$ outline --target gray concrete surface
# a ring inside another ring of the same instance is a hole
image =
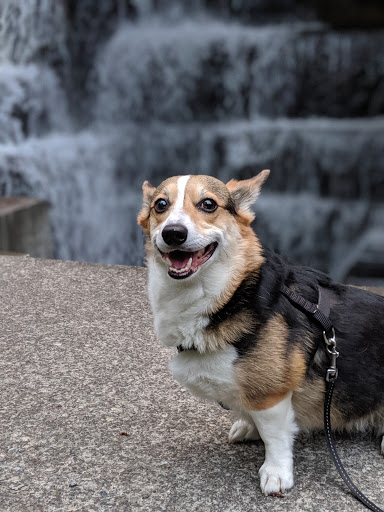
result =
[[[320,511],[324,512],[359,511],[365,509],[350,496],[333,467],[322,434],[298,436],[295,453],[295,488],[283,498],[264,497],[259,490],[257,471],[263,459],[263,446],[259,443],[229,445],[226,439],[232,416],[218,406],[201,402],[188,394],[168,374],[167,363],[175,351],[163,348],[153,335],[151,315],[146,296],[146,270],[139,268],[41,260],[25,257],[0,256],[0,382],[0,512],[135,511],[174,512]],[[384,505],[384,459],[380,456],[378,442],[369,438],[338,437],[341,456],[355,481],[378,504]]]

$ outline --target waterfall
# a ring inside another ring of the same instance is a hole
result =
[[[93,1],[4,0],[0,12],[0,195],[31,195],[51,202],[51,220],[56,258],[139,265],[143,263],[143,237],[135,222],[141,199],[141,183],[147,178],[155,185],[172,174],[207,173],[224,180],[249,177],[268,167],[272,172],[256,205],[256,229],[263,243],[297,262],[316,266],[343,280],[369,250],[370,256],[384,250],[383,204],[384,189],[384,61],[378,49],[384,47],[384,32],[338,32],[305,15],[292,11],[295,2],[280,0],[277,11],[271,13],[266,0],[255,3],[222,1],[219,7],[207,0],[182,3],[171,0],[107,0]]]

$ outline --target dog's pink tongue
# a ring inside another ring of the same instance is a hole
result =
[[[174,251],[168,254],[168,256],[171,262],[171,266],[176,269],[178,270],[182,269],[186,267],[190,258],[193,254],[193,253],[186,252],[182,251]]]

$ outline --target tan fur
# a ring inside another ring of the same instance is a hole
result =
[[[264,258],[262,255],[262,248],[258,239],[250,225],[254,218],[253,214],[239,209],[236,217],[230,220],[236,223],[240,233],[240,238],[236,253],[233,258],[236,260],[235,270],[231,282],[227,288],[216,300],[212,308],[212,313],[218,311],[225,305],[244,279],[252,272],[257,272],[264,262]],[[238,182],[232,179],[227,185],[228,190],[235,191],[239,185],[245,182]]]
[[[143,194],[143,204],[142,208],[139,213],[138,218],[138,223],[143,229],[148,236],[149,232],[149,227],[150,207],[151,201],[153,196],[156,189],[148,182],[150,181],[145,181],[142,186]]]
[[[241,203],[241,189],[250,190],[254,201],[258,194],[262,185],[269,175],[269,170],[265,170],[255,177],[249,180],[239,181],[233,179],[228,182],[226,187],[232,196],[239,192],[239,197],[237,205],[238,208],[236,217],[231,217],[230,221],[236,223],[240,234],[240,238],[234,259],[235,263],[233,276],[227,288],[215,301],[210,312],[213,313],[221,309],[229,300],[244,279],[251,273],[257,272],[264,262],[261,245],[258,239],[250,225],[254,219],[254,215],[250,210],[246,208],[246,202]]]
[[[304,430],[317,429],[323,428],[324,424],[323,416],[325,389],[325,383],[323,378],[318,377],[313,380],[306,379],[300,387],[293,393],[292,402],[295,412],[296,421],[299,427]],[[331,410],[331,421],[333,428],[342,428],[345,422],[343,420],[343,415],[333,406]]]
[[[241,399],[244,407],[251,410],[261,410],[271,407],[281,401],[289,392],[299,388],[304,378],[306,370],[305,358],[299,347],[295,348],[291,354],[287,355],[287,347],[288,327],[282,315],[276,313],[258,333],[258,343],[246,358],[238,360],[235,364],[235,377],[241,389]]]
[[[310,431],[314,429],[323,429],[324,425],[323,415],[324,411],[325,382],[323,378],[319,377],[313,380],[306,379],[302,385],[293,393],[292,402],[295,413],[295,419],[300,429]],[[369,429],[373,429],[381,436],[384,432],[384,407],[378,410],[361,418],[351,420],[347,421],[342,411],[337,409],[337,403],[334,402],[331,409],[331,423],[333,429],[342,431],[343,430],[354,432],[363,432]]]
[[[230,192],[237,206],[237,210],[243,214],[243,218],[246,218],[248,225],[254,218],[254,214],[250,209],[259,194],[261,187],[268,177],[271,172],[268,170],[264,170],[256,176],[247,180],[238,181],[234,179],[231,180],[225,185]]]
[[[161,185],[157,188],[153,195],[150,206],[151,207],[150,224],[150,229],[152,230],[159,224],[164,222],[171,213],[176,202],[178,193],[177,184],[178,176],[167,180]],[[163,213],[157,213],[154,207],[156,201],[162,197],[170,202],[170,208]]]
[[[236,315],[223,321],[216,327],[208,327],[205,332],[205,339],[207,343],[207,348],[210,352],[221,348],[225,348],[229,343],[235,343],[240,340],[243,335],[249,334],[253,333],[256,326],[256,322],[252,314],[246,311],[241,311]]]
[[[223,206],[227,203],[230,196],[229,192],[226,186],[219,180],[210,176],[202,175],[193,175],[188,182],[186,190],[186,193],[192,195],[198,201],[204,197],[209,197],[216,196],[217,201],[219,205]]]
[[[184,209],[202,234],[213,226],[216,226],[225,229],[228,224],[231,220],[231,215],[226,209],[227,204],[230,199],[230,195],[224,184],[212,177],[200,175],[191,176],[186,187],[185,196]],[[218,207],[216,211],[207,214],[198,209],[197,206],[201,200],[207,198],[211,198],[217,203]]]
[[[177,182],[181,175],[177,175],[179,176],[174,176],[167,179],[160,184],[155,190],[152,199],[152,205],[158,197],[163,197],[168,198],[172,200],[176,200],[177,190]]]
[[[145,234],[149,235],[151,230],[158,224],[164,222],[171,212],[172,211],[172,207],[176,201],[177,197],[177,181],[180,176],[176,176],[166,180],[156,188],[151,185],[148,181],[145,181],[142,187],[143,191],[143,205],[138,217],[138,223],[144,230]],[[155,211],[154,207],[155,201],[160,198],[164,198],[169,201],[171,206],[166,212],[159,214]]]
[[[251,272],[256,274],[264,262],[264,258],[262,255],[262,248],[260,243],[251,228],[247,229],[244,226],[239,229],[242,234],[241,240],[238,245],[236,253],[233,257],[235,264],[235,269],[232,275],[232,279],[226,289],[214,302],[209,313],[214,313],[219,310],[228,302],[242,282]]]

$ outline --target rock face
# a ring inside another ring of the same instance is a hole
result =
[[[314,265],[329,271],[336,279],[347,279],[349,275],[368,277],[367,260],[375,266],[384,237],[383,218],[384,184],[384,62],[380,49],[384,44],[384,31],[337,31],[315,20],[314,14],[294,0],[258,1],[196,0],[184,3],[171,0],[105,0],[95,3],[87,0],[54,2],[31,0],[21,3],[5,0],[0,16],[0,93],[0,195],[30,195],[50,201],[55,253],[56,257],[113,263],[142,264],[142,236],[136,225],[136,213],[140,203],[140,185],[145,178],[156,184],[171,174],[190,173],[209,173],[223,180],[249,177],[267,166],[272,172],[257,205],[256,228],[263,243],[298,262]]]

